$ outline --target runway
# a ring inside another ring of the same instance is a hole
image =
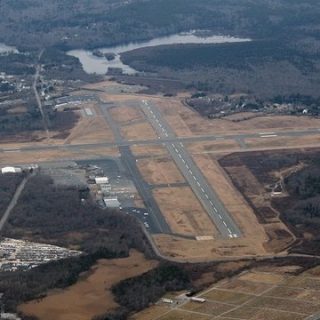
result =
[[[185,148],[183,143],[173,140],[170,142],[163,142],[184,177],[212,220],[223,237],[233,238],[237,238],[241,236],[241,231],[231,217],[216,193],[209,185],[209,184]],[[143,99],[141,106],[143,111],[158,134],[160,139],[167,138],[175,139],[175,135],[170,127],[164,119],[159,111],[149,102]]]
[[[234,140],[242,140],[250,138],[259,138],[264,139],[278,137],[299,137],[318,134],[320,133],[320,129],[313,128],[305,130],[283,131],[275,132],[272,134],[254,133],[250,134],[246,133],[242,134],[214,135],[216,134],[194,136],[192,137],[175,137],[166,136],[156,139],[148,139],[127,141],[118,137],[115,141],[98,143],[77,144],[71,145],[66,144],[64,145],[44,145],[39,144],[18,148],[0,148],[0,153],[18,152],[39,151],[62,150],[88,150],[100,147],[121,147],[137,145],[160,145],[164,143],[174,142],[190,143],[194,142],[209,141]],[[245,149],[247,147],[243,144],[241,148]]]

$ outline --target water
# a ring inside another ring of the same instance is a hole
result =
[[[14,47],[5,45],[4,43],[0,43],[0,54],[11,53],[11,52],[16,53],[18,53],[18,50]]]
[[[101,75],[106,73],[110,67],[122,69],[123,73],[128,74],[134,74],[138,72],[129,66],[124,64],[121,60],[121,53],[141,48],[164,45],[183,44],[210,44],[229,43],[246,42],[251,41],[251,39],[231,37],[232,36],[199,36],[195,30],[190,32],[177,34],[169,36],[156,38],[148,41],[132,43],[106,48],[99,49],[102,53],[115,53],[115,59],[109,62],[105,57],[100,58],[93,55],[92,51],[82,50],[73,50],[68,52],[69,55],[79,58],[84,70],[90,74],[96,73]]]

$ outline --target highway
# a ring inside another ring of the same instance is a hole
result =
[[[210,186],[206,179],[193,160],[182,143],[183,142],[163,142],[181,172],[212,220],[223,237],[236,238],[241,236],[241,232],[231,217],[216,193]],[[141,106],[143,111],[158,134],[160,139],[165,138],[175,138],[175,135],[168,124],[162,116],[158,109],[152,106],[150,102],[143,100]]]

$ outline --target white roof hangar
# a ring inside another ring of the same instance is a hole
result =
[[[109,182],[109,178],[107,177],[96,177],[95,179],[95,183],[98,184],[108,184]]]
[[[1,169],[1,173],[3,174],[10,173],[21,173],[22,171],[22,169],[20,168],[15,167],[11,167],[7,166],[9,167],[4,167]]]
[[[121,208],[121,206],[120,202],[119,202],[117,197],[106,197],[108,198],[104,198],[103,200],[107,208]]]

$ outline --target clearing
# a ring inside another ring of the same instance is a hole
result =
[[[173,160],[166,158],[155,158],[153,159],[139,159],[137,163],[139,169],[145,181],[152,185],[167,184],[167,185],[177,183],[184,183],[185,181],[184,177],[183,177]]]
[[[92,267],[90,271],[84,274],[77,283],[63,290],[53,290],[44,299],[32,301],[24,304],[19,307],[20,311],[27,315],[34,315],[40,320],[86,320],[90,319],[96,315],[102,314],[119,306],[114,300],[111,291],[111,286],[122,280],[139,275],[152,269],[157,266],[157,261],[146,260],[142,254],[134,250],[130,251],[130,257],[122,259],[100,260],[97,264]]]
[[[213,223],[204,209],[194,194],[190,187],[174,187],[170,188],[161,188],[155,189],[153,193],[163,215],[170,226],[173,233],[182,235],[197,236],[212,236],[216,237],[217,231]]]

